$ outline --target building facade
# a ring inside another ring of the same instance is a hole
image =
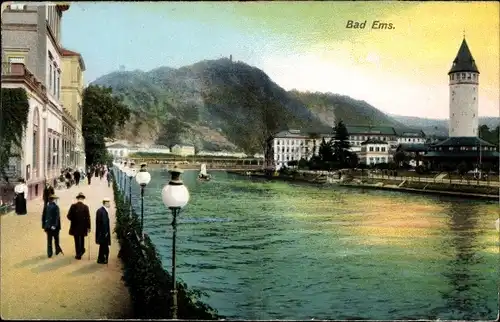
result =
[[[112,144],[108,146],[107,145],[107,150],[115,159],[119,159],[127,157],[129,154],[129,147],[123,144],[117,143],[116,144]]]
[[[406,130],[396,130],[397,136],[397,144],[422,144],[426,143],[427,139],[426,134],[422,131],[408,130],[404,129]]]
[[[390,155],[389,143],[386,141],[375,139],[369,139],[361,143],[361,150],[358,154],[359,159],[359,163],[367,165],[372,165],[380,163],[387,163],[391,160]]]
[[[279,169],[284,166],[288,166],[289,161],[299,160],[303,159],[308,160],[313,156],[318,154],[320,145],[323,139],[327,140],[331,140],[333,136],[330,134],[312,133],[294,129],[290,129],[278,133],[269,138],[266,145],[266,150],[264,154],[265,162],[265,167]]]
[[[349,141],[351,145],[351,152],[357,153],[361,152],[362,143],[368,140],[378,140],[388,142],[389,146],[391,150],[395,150],[397,148],[398,134],[393,127],[379,126],[346,126],[349,137]]]
[[[26,179],[30,196],[35,197],[40,194],[45,179],[51,180],[58,175],[61,167],[62,131],[63,111],[61,101],[61,58],[60,47],[61,21],[63,12],[69,9],[69,5],[59,4],[54,6],[10,4],[6,6],[2,13],[2,88],[25,88],[29,97],[30,111],[22,149],[22,155],[20,159],[12,162],[15,166],[13,170],[15,174]]]
[[[171,153],[176,155],[185,156],[190,156],[195,155],[195,147],[193,146],[185,145],[181,145],[177,144],[179,145],[174,145],[171,149]]]
[[[66,158],[65,166],[73,168],[85,168],[85,157],[84,144],[82,132],[82,118],[83,114],[82,105],[82,100],[84,84],[83,74],[86,68],[81,54],[67,49],[61,48],[63,68],[62,81],[62,99],[64,114],[66,117],[63,118],[63,153]]]

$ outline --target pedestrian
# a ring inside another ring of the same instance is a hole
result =
[[[75,185],[78,186],[79,184],[80,178],[81,180],[81,175],[78,169],[73,173],[73,176],[75,181]]]
[[[47,235],[47,253],[49,259],[53,255],[52,240],[54,240],[56,255],[60,253],[64,254],[62,249],[59,243],[59,233],[61,229],[60,212],[59,206],[57,205],[56,200],[59,198],[53,194],[48,197],[48,203],[44,209],[42,216],[42,227]]]
[[[75,245],[75,252],[76,254],[75,259],[80,260],[83,255],[86,251],[85,246],[85,238],[89,233],[91,228],[90,221],[90,214],[89,207],[82,202],[85,200],[85,196],[83,193],[79,193],[76,198],[77,202],[71,205],[67,217],[70,222],[70,227],[69,234],[74,237]]]
[[[48,180],[46,180],[45,185],[43,192],[43,196],[44,206],[45,207],[49,201],[49,198],[50,196],[55,194],[55,191],[52,185],[51,186]]]
[[[102,180],[104,175],[104,168],[101,166],[99,170],[99,174],[100,180]]]
[[[99,250],[98,254],[97,263],[102,264],[107,264],[109,255],[109,246],[111,245],[111,241],[110,224],[109,218],[110,198],[104,198],[102,202],[103,206],[99,208],[96,212],[96,224],[95,241],[99,246]]]
[[[106,175],[107,183],[108,183],[108,187],[110,187],[112,180],[112,178],[111,171],[108,170]]]
[[[92,170],[91,166],[90,168],[89,166],[87,169],[87,177],[88,185],[92,184],[91,183],[92,175],[93,175]]]
[[[69,170],[66,170],[65,178],[66,180],[66,186],[68,190],[71,186],[71,184],[72,176]]]
[[[28,189],[24,179],[20,178],[18,184],[14,187],[15,197],[15,211],[17,215],[26,215],[27,213],[27,203],[26,201],[28,197]]]

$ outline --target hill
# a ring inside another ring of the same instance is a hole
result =
[[[408,127],[421,129],[428,135],[448,135],[448,119],[434,119],[414,117],[406,116],[390,115],[391,118]],[[500,117],[479,117],[479,125],[484,125],[488,126],[492,130],[500,125]]]
[[[313,129],[318,132],[330,132],[334,119],[341,119],[348,124],[386,125],[400,127],[405,126],[365,102],[335,94],[288,92],[276,84],[261,70],[243,63],[225,59],[207,60],[177,69],[166,67],[157,68],[148,72],[139,71],[115,72],[102,76],[91,84],[111,87],[116,95],[121,95],[132,110],[132,118],[119,138],[137,142],[146,142],[169,145],[180,143],[194,145],[198,149],[215,149],[242,150],[249,153],[262,152],[265,139],[274,133],[286,128],[302,128]]]

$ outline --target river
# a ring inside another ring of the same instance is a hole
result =
[[[499,241],[494,222],[498,216],[498,203],[394,192],[273,182],[214,171],[215,180],[208,182],[198,182],[196,171],[186,171],[182,177],[191,194],[190,202],[180,214],[177,245],[177,276],[191,287],[205,291],[209,297],[202,299],[227,318],[240,319],[475,319],[491,320],[496,318],[498,306],[497,286],[499,273]],[[152,170],[152,180],[145,191],[145,228],[160,252],[166,269],[170,271],[171,237],[171,215],[161,203],[161,188],[168,182],[169,174],[163,170]],[[135,208],[139,209],[138,200],[139,188],[135,183],[133,189]]]

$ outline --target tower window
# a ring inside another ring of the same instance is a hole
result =
[[[469,72],[467,75],[467,79],[470,80],[471,80],[471,75]]]
[[[475,113],[473,113],[473,118],[475,118]]]
[[[462,73],[461,75],[461,79],[465,79],[465,73]]]

